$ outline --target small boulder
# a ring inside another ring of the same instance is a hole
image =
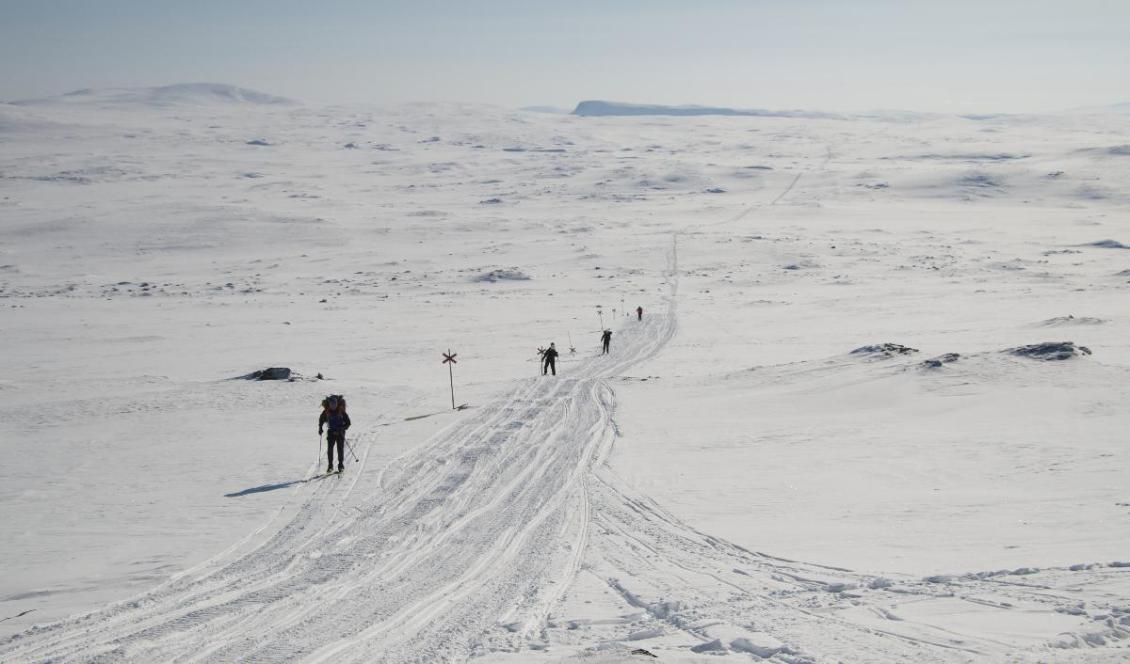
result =
[[[892,343],[887,343],[864,346],[855,349],[851,351],[851,355],[879,357],[892,357],[896,355],[906,355],[919,352],[918,349],[907,347],[900,344]]]
[[[292,380],[292,372],[290,368],[282,367],[272,367],[261,370],[258,370],[248,374],[238,377],[239,379],[260,381],[273,380]]]
[[[495,269],[479,275],[473,278],[472,281],[483,283],[495,283],[501,281],[524,281],[532,279],[529,275],[516,268],[511,268],[507,269]]]
[[[1108,322],[1104,319],[1086,316],[1076,317],[1072,315],[1051,318],[1043,321],[1041,325],[1050,327],[1054,326],[1077,325],[1099,325]]]
[[[1084,346],[1078,346],[1069,340],[1062,342],[1046,342],[1011,348],[1003,351],[1015,356],[1045,361],[1060,360],[1065,360],[1092,354],[1091,350]]]
[[[946,353],[936,357],[925,360],[921,363],[922,367],[931,369],[940,368],[945,364],[956,362],[961,356],[957,353]]]

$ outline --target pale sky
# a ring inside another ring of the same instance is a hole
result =
[[[80,88],[145,86],[192,82],[230,83],[313,103],[447,101],[483,102],[505,106],[548,105],[571,108],[582,98],[646,103],[722,105],[750,108],[836,110],[894,109],[967,112],[1041,111],[1130,101],[1130,0],[683,0],[526,1],[422,0],[399,2],[349,0],[0,0],[0,101],[58,94]]]

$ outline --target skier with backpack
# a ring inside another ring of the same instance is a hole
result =
[[[336,443],[338,460],[337,470],[341,473],[344,469],[344,454],[345,432],[352,425],[346,410],[346,401],[342,395],[331,395],[322,400],[322,411],[319,418],[318,427],[319,437],[323,432],[323,427],[328,428],[327,439],[327,452],[328,458],[327,473],[333,472],[334,454],[334,448]]]
[[[602,333],[602,354],[609,354],[610,342],[612,335],[612,331],[606,328]]]
[[[543,375],[545,375],[551,370],[554,376],[556,375],[555,361],[558,355],[558,352],[555,347],[555,344],[551,342],[549,348],[545,350],[542,355],[543,361]]]

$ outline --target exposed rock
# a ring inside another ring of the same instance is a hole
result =
[[[274,367],[266,369],[258,370],[242,376],[237,377],[238,379],[263,381],[268,380],[293,380],[291,368],[283,367]]]
[[[805,258],[807,259],[801,259],[795,262],[789,263],[782,266],[782,269],[792,271],[792,270],[815,269],[819,268],[820,264],[813,260]]]
[[[501,281],[520,281],[531,280],[530,276],[516,268],[508,269],[496,269],[477,276],[471,280],[475,282],[494,283]]]
[[[1011,348],[1003,351],[1012,355],[1045,361],[1054,360],[1065,360],[1085,355],[1092,355],[1091,350],[1084,346],[1078,346],[1069,340],[1061,342],[1046,342]]]
[[[1100,318],[1090,317],[1076,317],[1071,314],[1066,316],[1056,317],[1045,320],[1040,323],[1044,326],[1083,325],[1094,325],[1103,324],[1108,321]]]
[[[919,352],[918,349],[907,347],[900,344],[892,343],[883,343],[883,344],[863,346],[851,351],[851,355],[866,355],[880,357],[891,357],[895,355],[906,355]]]
[[[957,353],[947,353],[925,360],[920,364],[926,368],[940,368],[945,364],[956,362],[961,356]]]

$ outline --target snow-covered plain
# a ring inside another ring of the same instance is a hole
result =
[[[0,661],[626,662],[631,661],[720,661],[837,662],[1124,661],[1130,657],[1130,308],[1130,116],[1112,109],[1043,116],[579,117],[471,106],[317,107],[225,87],[201,85],[79,94],[0,107],[0,518]],[[348,395],[357,457],[342,476],[319,477],[317,403],[329,391]],[[1004,351],[1051,340],[1086,347],[1065,360],[1041,360]],[[294,383],[230,380],[268,366],[289,366],[302,375]],[[540,377],[536,349],[554,340],[563,353],[556,377]],[[441,351],[456,350],[456,399],[470,407],[452,412]],[[611,356],[598,355],[601,322],[614,329]]]

